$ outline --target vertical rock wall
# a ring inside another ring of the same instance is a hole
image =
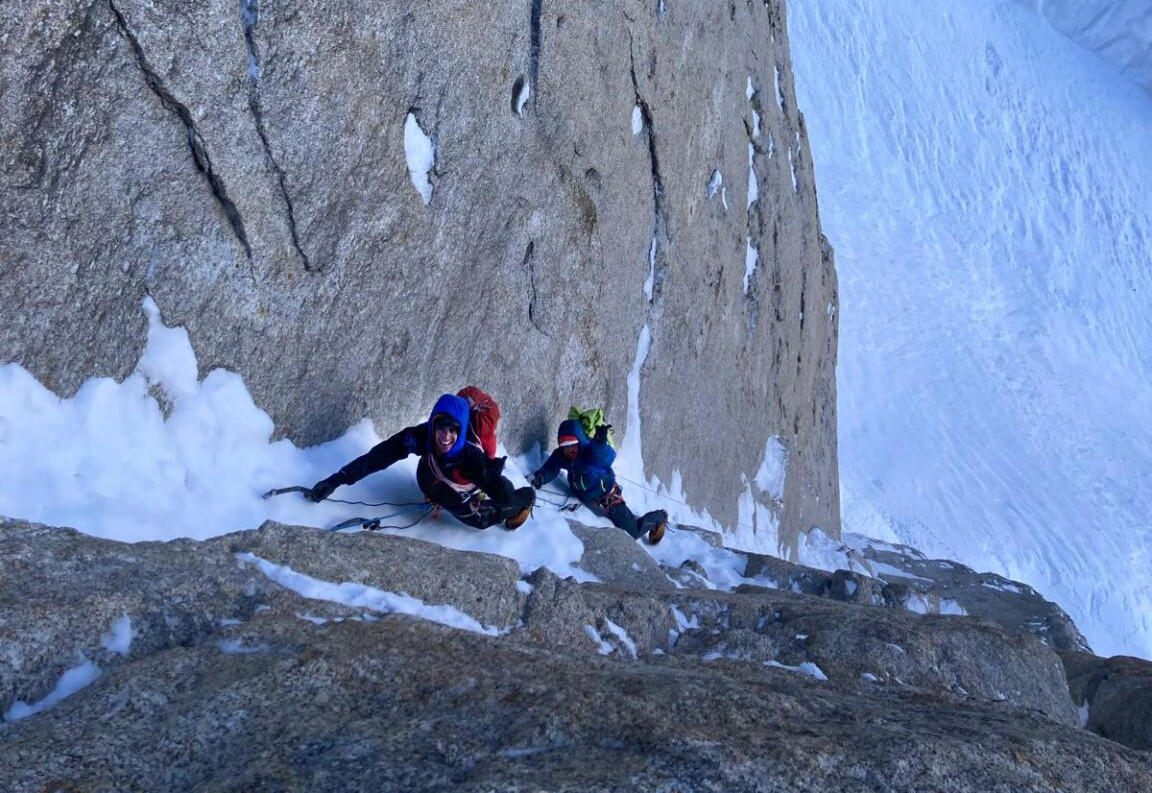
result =
[[[820,232],[811,160],[794,93],[782,2],[751,0],[724,2],[470,2],[441,0],[170,3],[141,0],[12,0],[0,24],[0,240],[0,360],[18,362],[63,395],[94,375],[126,376],[135,366],[146,334],[140,299],[151,294],[168,324],[186,326],[203,371],[221,366],[238,372],[283,433],[304,444],[325,440],[363,416],[377,417],[382,434],[421,418],[436,394],[472,381],[495,393],[504,407],[503,439],[512,451],[549,439],[570,403],[604,405],[617,429],[625,430],[629,375],[645,325],[652,341],[639,373],[645,471],[670,483],[678,471],[688,498],[731,527],[745,489],[776,511],[786,538],[816,525],[834,534],[839,530],[835,429],[836,286],[831,251]],[[428,134],[436,149],[427,203],[408,172],[405,127]],[[783,492],[761,492],[753,480],[772,437],[786,452]],[[749,203],[749,152],[759,194]]]

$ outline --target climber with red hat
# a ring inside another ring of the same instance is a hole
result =
[[[637,518],[624,501],[612,467],[616,453],[607,439],[612,425],[602,424],[596,428],[592,439],[588,438],[580,421],[569,418],[559,425],[557,436],[558,447],[531,477],[532,488],[538,489],[552,481],[563,468],[568,471],[568,484],[571,491],[594,514],[609,518],[615,526],[627,532],[632,538],[637,539],[646,533],[648,542],[654,545],[661,540],[665,532],[667,513],[663,510],[655,510]]]
[[[350,485],[413,454],[420,455],[416,473],[418,485],[429,501],[445,509],[461,522],[482,530],[501,521],[507,529],[516,529],[528,519],[536,494],[531,487],[516,488],[502,473],[506,458],[489,458],[481,446],[466,442],[469,423],[469,400],[460,396],[445,393],[437,400],[427,422],[403,429],[312,487],[307,496],[317,503],[327,498],[341,485]]]

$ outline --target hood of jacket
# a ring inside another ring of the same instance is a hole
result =
[[[458,396],[450,394],[443,394],[438,399],[429,415],[428,423],[429,443],[430,448],[436,449],[433,425],[435,417],[442,414],[451,417],[460,425],[460,431],[453,447],[441,456],[452,458],[457,455],[465,445],[468,429],[469,404],[467,400]]]

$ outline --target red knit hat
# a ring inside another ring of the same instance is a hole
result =
[[[557,442],[560,447],[579,445],[583,439],[582,429],[577,421],[569,419],[562,422],[558,429]]]

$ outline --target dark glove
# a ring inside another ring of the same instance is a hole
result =
[[[533,474],[530,480],[530,484],[534,490],[539,490],[543,485],[543,476],[538,472]]]
[[[338,473],[321,480],[314,485],[307,496],[314,502],[319,502],[329,497],[335,490],[339,486],[346,483],[345,477]]]
[[[608,438],[609,433],[612,429],[612,425],[608,424],[602,424],[595,429],[594,440],[601,442],[606,442]]]
[[[497,458],[485,459],[483,464],[483,468],[486,480],[492,480],[501,476],[506,463],[506,457],[495,457]]]

